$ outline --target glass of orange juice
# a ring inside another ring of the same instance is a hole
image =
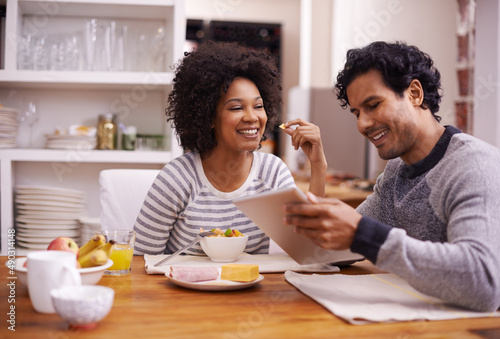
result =
[[[121,276],[129,274],[131,270],[131,264],[133,256],[133,252],[136,236],[136,232],[132,230],[116,229],[99,230],[96,234],[104,234],[106,241],[113,240],[116,242],[113,246],[109,258],[113,261],[113,265],[104,272],[105,275],[116,276]]]

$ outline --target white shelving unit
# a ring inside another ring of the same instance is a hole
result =
[[[182,57],[185,34],[184,2],[177,0],[65,0],[61,1],[33,0],[6,0],[7,10],[5,32],[5,48],[3,52],[4,68],[0,70],[0,95],[15,91],[17,100],[35,100],[41,116],[33,129],[32,147],[26,148],[30,131],[27,126],[20,125],[17,149],[0,149],[0,189],[1,255],[7,254],[9,229],[14,227],[14,191],[16,184],[50,186],[82,190],[87,193],[87,211],[90,217],[98,217],[100,210],[98,198],[98,175],[101,170],[111,168],[159,168],[182,152],[164,114],[165,105],[173,77],[172,65]],[[36,33],[65,31],[70,28],[81,27],[84,21],[92,18],[99,20],[120,20],[139,25],[158,25],[165,29],[164,42],[167,49],[163,58],[163,71],[154,71],[149,68],[116,72],[76,70],[72,71],[18,70],[18,39],[35,25]],[[116,113],[125,125],[135,125],[141,134],[163,134],[167,139],[168,149],[164,151],[135,151],[65,150],[45,149],[45,135],[52,133],[57,126],[68,127],[73,124],[96,125],[100,113]]]

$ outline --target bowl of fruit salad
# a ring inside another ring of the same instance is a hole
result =
[[[245,249],[248,240],[248,236],[244,235],[237,230],[230,229],[222,230],[218,228],[210,230],[217,235],[203,237],[199,243],[203,250],[212,261],[217,262],[233,262],[242,254]]]

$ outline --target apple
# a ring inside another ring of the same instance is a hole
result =
[[[78,246],[74,240],[68,237],[59,237],[55,239],[48,245],[47,250],[53,250],[66,251],[73,252],[78,256],[79,251],[79,247]]]

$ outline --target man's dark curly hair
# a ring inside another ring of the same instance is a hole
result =
[[[337,97],[340,101],[341,105],[344,109],[350,104],[347,95],[347,88],[355,78],[366,73],[371,70],[375,69],[381,72],[385,84],[395,92],[400,97],[404,96],[404,92],[408,87],[413,79],[419,80],[424,90],[424,97],[421,107],[425,109],[429,109],[438,122],[442,119],[436,114],[439,110],[442,94],[440,81],[441,77],[439,72],[435,67],[433,61],[428,54],[424,53],[414,46],[409,46],[403,42],[389,43],[378,41],[359,49],[350,49],[347,53],[347,60],[343,70],[338,73],[336,86]]]
[[[252,81],[258,89],[262,98],[268,121],[261,142],[266,139],[266,134],[273,129],[280,112],[280,105],[282,101],[279,74],[274,57],[262,51],[252,50],[236,43],[218,42],[209,41],[201,44],[193,52],[187,53],[177,66],[175,76],[173,80],[173,88],[168,98],[168,105],[166,111],[167,119],[175,129],[183,149],[203,153],[212,149],[216,146],[215,134],[211,126],[215,118],[216,107],[223,92],[225,93],[232,82],[237,77],[243,77]]]

